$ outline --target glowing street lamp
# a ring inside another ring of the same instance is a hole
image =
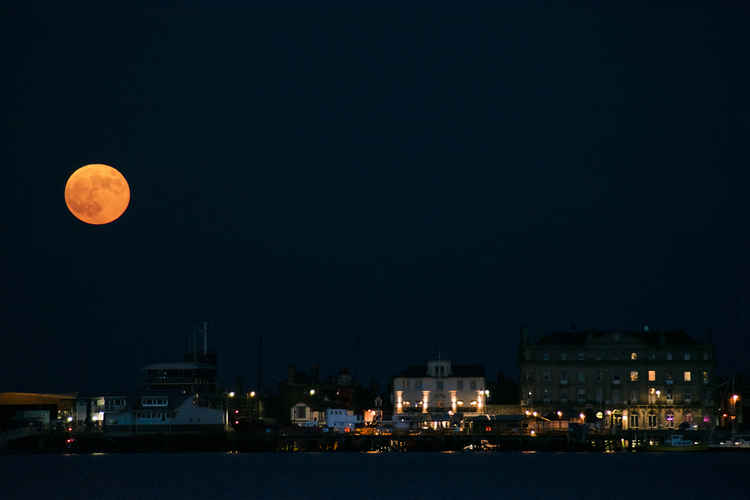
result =
[[[310,389],[309,394],[310,396],[314,396],[316,393],[315,389]]]
[[[562,418],[563,413],[561,412],[563,411],[558,410],[556,413],[558,417],[558,418]]]
[[[230,398],[234,398],[235,396],[235,392],[233,391],[231,393],[230,391],[228,395]]]
[[[253,398],[257,395],[256,394],[255,391],[251,391],[249,394],[250,397]]]

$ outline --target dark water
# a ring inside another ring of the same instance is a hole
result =
[[[341,499],[398,498],[421,499],[474,498],[478,499],[505,498],[558,500],[603,498],[612,499],[735,499],[750,498],[750,454],[694,453],[634,454],[549,453],[429,454],[414,453],[378,455],[360,454],[201,454],[53,455],[0,456],[0,499],[133,499],[248,498]]]

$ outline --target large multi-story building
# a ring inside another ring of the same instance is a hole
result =
[[[528,340],[526,330],[522,328],[519,354],[521,403],[524,410],[552,418],[580,418],[623,429],[675,429],[685,422],[691,426],[706,427],[714,424],[714,348],[709,335],[704,341],[698,341],[681,331],[654,332],[645,327],[640,331],[575,331],[549,334],[535,341]]]
[[[425,365],[413,366],[405,370],[393,379],[393,395],[394,412],[398,414],[414,410],[423,413],[438,412],[450,412],[481,413],[484,409],[488,393],[486,386],[484,367],[477,365],[453,365],[449,360],[432,360]]]

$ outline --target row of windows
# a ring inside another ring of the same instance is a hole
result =
[[[670,390],[661,391],[653,387],[649,389],[646,399],[637,391],[631,391],[628,402],[632,403],[647,402],[652,404],[660,402],[665,402],[670,403],[674,401],[674,393]],[[578,388],[572,396],[567,389],[561,390],[559,394],[559,402],[566,403],[574,398],[581,403],[588,401],[588,395],[586,389],[582,388]],[[546,386],[542,392],[542,399],[546,404],[552,401],[552,389]],[[613,390],[611,394],[611,399],[614,404],[624,403],[623,402],[620,390]],[[594,401],[601,403],[605,401],[605,396],[603,388],[598,388],[595,393]],[[680,400],[687,402],[693,401],[694,397],[692,392],[678,393]],[[533,401],[535,395],[533,390],[528,392],[529,399]],[[711,397],[710,393],[706,393],[705,397],[708,401]]]
[[[168,399],[164,398],[159,398],[161,399],[143,399],[142,401],[142,405],[145,406],[167,406],[168,402]]]
[[[641,371],[637,370],[630,370],[628,378],[630,382],[637,382],[641,381]],[[691,384],[694,380],[693,371],[687,370],[682,372],[682,382]],[[671,384],[675,381],[671,371],[665,371],[663,375],[665,384]],[[654,383],[657,379],[657,370],[647,370],[647,380]],[[569,382],[567,370],[561,370],[559,380],[561,384],[566,384]],[[577,374],[577,383],[586,383],[586,373],[580,370]],[[543,381],[549,381],[552,379],[551,370],[548,369],[543,371]],[[605,375],[602,371],[595,373],[594,378],[595,382],[601,382]],[[708,384],[710,380],[708,371],[704,370],[702,373],[702,379],[704,384]],[[534,381],[534,372],[529,370],[526,374],[526,381]],[[617,384],[621,383],[621,377],[618,375],[613,375],[611,379],[613,384]]]
[[[423,383],[423,379],[417,379],[413,380],[409,379],[403,379],[401,383],[401,388],[406,389],[410,389],[412,385],[416,389],[422,389],[424,385]],[[465,387],[464,380],[459,378],[456,382],[456,390],[464,390]],[[478,385],[476,380],[470,380],[468,385],[470,390],[477,390]],[[444,390],[444,381],[440,380],[436,381],[436,390]]]
[[[594,351],[587,354],[584,352],[579,352],[575,354],[566,352],[560,352],[554,359],[563,361],[574,360],[583,361],[587,359],[600,361],[604,359],[613,360],[621,360],[625,359],[636,360],[644,359],[642,352],[612,352]],[[673,352],[665,352],[664,360],[674,360],[681,359],[686,361],[697,360],[701,357],[705,360],[710,360],[710,352],[697,353],[687,352],[676,353],[673,357]],[[651,351],[647,353],[648,360],[657,360],[657,352]],[[554,358],[548,351],[542,354],[542,360],[548,361]],[[531,352],[526,352],[526,359],[531,361]]]

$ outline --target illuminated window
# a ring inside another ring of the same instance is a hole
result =
[[[639,378],[639,373],[637,370],[634,370],[630,371],[630,381],[633,382],[637,382]]]
[[[685,371],[683,375],[684,382],[691,382],[691,372],[689,371]]]
[[[630,417],[630,427],[633,428],[638,428],[639,424],[639,415],[637,414],[631,414]]]
[[[708,371],[703,371],[703,382],[704,384],[708,384],[709,382],[709,376]]]
[[[638,354],[636,352],[632,352],[630,355],[630,359],[633,360],[637,360],[638,358]]]
[[[666,417],[666,427],[671,428],[675,427],[674,426],[674,416],[673,412],[669,411],[671,412],[667,412]]]
[[[657,415],[652,413],[648,415],[648,424],[649,428],[656,428],[657,424]]]
[[[649,370],[648,373],[648,381],[652,382],[656,380],[655,370]]]

